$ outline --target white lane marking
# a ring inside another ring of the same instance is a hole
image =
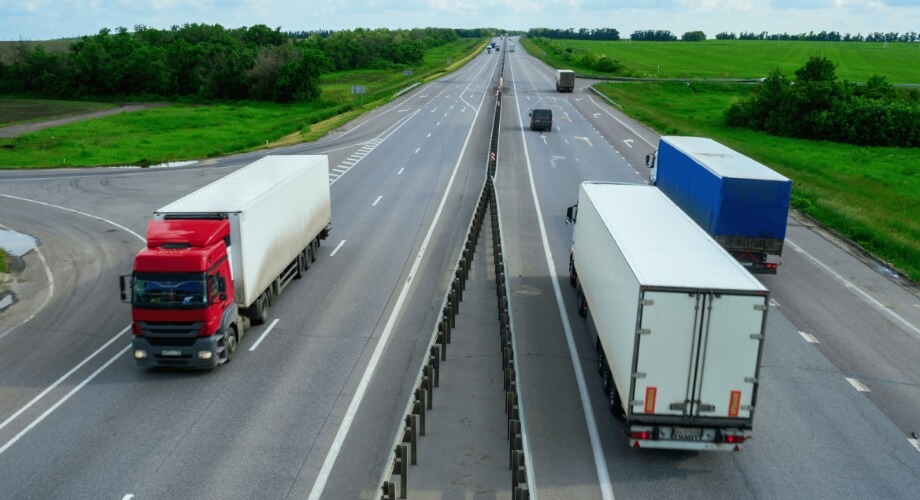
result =
[[[622,141],[630,148],[633,148],[632,141],[633,143],[633,139],[626,139]]]
[[[801,331],[797,332],[808,342],[811,343],[816,344],[820,343],[814,336],[805,332]]]
[[[440,126],[441,122],[440,121],[436,123],[436,126]]]
[[[903,325],[908,329],[908,333],[913,336],[916,340],[920,340],[920,329],[899,315],[883,305],[882,303],[860,288],[856,286],[847,280],[828,266],[807,252],[802,247],[787,239],[787,243],[797,252],[803,255],[824,270],[833,277],[840,281],[848,288],[854,291],[867,300],[879,310],[893,318]]]
[[[120,337],[130,330],[130,325],[129,325],[86,358],[48,387],[30,401],[24,406],[5,420],[0,426],[0,431],[4,428],[11,422],[34,405],[47,394],[53,390],[87,363],[107,348]]]
[[[583,371],[568,316],[565,312],[564,303],[558,281],[560,277],[556,276],[552,283],[560,317],[562,321],[571,358],[591,444],[599,485],[604,500],[614,500],[614,495],[592,406],[585,381]],[[535,185],[532,165],[530,159],[520,111],[521,107],[515,95],[515,104],[519,111],[518,115],[522,140],[525,145],[524,151],[528,172],[532,197],[535,203],[537,215],[546,262],[550,273],[555,274],[554,262],[549,244],[541,208]],[[527,468],[528,487],[532,493],[532,498],[536,500],[537,487],[532,466]],[[522,398],[519,402],[519,411],[522,429],[526,429],[525,411],[524,406],[525,402]],[[526,462],[533,464],[529,449],[529,441],[525,436],[523,442]],[[519,392],[524,381],[519,378],[518,383]]]
[[[635,130],[607,109],[607,107],[601,107],[593,98],[593,96],[588,95],[591,102],[609,116],[635,135],[637,137],[648,145],[649,147],[656,148],[657,146],[645,138]]]
[[[401,175],[401,174],[404,170],[404,168],[402,168],[398,171],[397,175]]]
[[[266,330],[262,334],[258,339],[249,349],[250,352],[255,351],[260,344],[272,330],[281,319],[275,318]]]
[[[430,133],[428,133],[427,136],[427,138],[430,138],[432,134]]]
[[[131,500],[133,499],[135,495],[133,494],[126,494],[123,498],[122,500]]]
[[[381,196],[377,196],[379,197],[373,202],[372,206],[376,206],[382,198],[382,194]]]
[[[129,344],[69,392],[19,433],[2,447],[0,447],[0,455],[19,440],[27,433],[49,416],[58,408],[69,399],[77,392],[85,386],[109,366],[119,358],[123,356],[132,346]]]
[[[864,384],[858,380],[854,378],[847,377],[846,380],[857,390],[866,393],[871,392],[869,388]]]
[[[393,330],[394,326],[408,295],[409,289],[424,257],[458,173],[463,158],[467,150],[474,127],[470,126],[469,130],[439,205],[405,282],[375,348],[342,421],[309,496],[309,500],[319,500],[322,494],[333,466],[337,458],[374,373]],[[484,93],[482,98],[471,119],[474,124],[486,97]]]
[[[918,451],[920,451],[920,440],[913,438],[908,438],[908,442]]]
[[[344,244],[345,244],[346,240],[342,240],[335,248],[332,252],[331,251],[330,257],[334,256]]]
[[[416,154],[420,151],[420,147],[415,150],[415,154]]]
[[[108,223],[133,235],[142,241],[147,241],[143,237],[126,227],[107,219],[73,209],[61,206],[51,204],[39,201],[10,195],[0,194],[3,197],[37,204],[70,212]]]

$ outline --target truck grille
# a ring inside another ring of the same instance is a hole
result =
[[[194,344],[204,322],[174,323],[142,322],[136,322],[139,328],[143,337],[145,337],[150,344],[156,346],[190,346]]]

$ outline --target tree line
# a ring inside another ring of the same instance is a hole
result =
[[[320,98],[319,76],[331,71],[409,67],[421,63],[426,50],[459,40],[456,30],[433,28],[402,30],[384,29],[305,33],[298,37],[263,25],[226,30],[221,25],[185,24],[165,31],[136,25],[132,33],[125,28],[104,29],[94,36],[82,36],[63,53],[48,52],[43,46],[16,45],[9,63],[0,62],[0,93],[64,99],[107,98],[176,98],[234,100],[246,99],[281,102],[312,102]]]
[[[549,39],[595,40],[616,41],[620,40],[619,31],[611,28],[600,28],[594,29],[582,28],[578,30],[571,28],[566,29],[532,28],[526,33],[526,37],[535,38],[541,37]]]
[[[782,33],[778,34],[770,34],[764,31],[759,33],[745,32],[738,34],[727,32],[722,32],[714,36],[719,40],[782,40],[807,41],[882,42],[905,42],[909,43],[920,42],[920,34],[915,32],[901,33],[891,32],[887,33],[877,32],[870,33],[864,36],[860,34],[852,35],[848,33],[842,35],[836,31],[822,31],[818,33],[813,32],[797,34]]]
[[[836,65],[825,57],[812,57],[803,67],[796,71],[794,80],[787,78],[779,69],[773,70],[751,97],[733,103],[725,112],[726,124],[733,127],[745,127],[775,135],[815,140],[823,140],[868,146],[920,147],[920,93],[915,90],[900,92],[883,77],[875,75],[862,85],[846,81],[838,81],[835,73]]]

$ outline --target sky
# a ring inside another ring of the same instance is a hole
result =
[[[227,29],[262,24],[285,31],[344,30],[359,28],[472,28],[491,27],[508,30],[524,30],[539,27],[558,29],[615,28],[624,39],[636,30],[667,30],[679,37],[689,31],[702,31],[710,38],[721,32],[801,33],[827,31],[864,35],[873,32],[920,32],[920,0],[515,0],[133,0],[0,0],[0,41],[45,40],[97,34],[101,29],[132,28],[137,25],[160,29],[188,23],[219,24]]]

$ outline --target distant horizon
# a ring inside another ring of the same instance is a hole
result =
[[[217,24],[231,29],[262,24],[285,32],[368,29],[452,28],[457,29],[497,28],[525,32],[531,28],[580,29],[613,28],[625,39],[634,31],[667,30],[679,37],[687,32],[702,31],[711,39],[720,32],[790,34],[827,31],[850,35],[873,33],[908,33],[920,30],[920,0],[709,0],[702,2],[691,0],[632,0],[627,7],[619,0],[354,0],[292,8],[290,3],[277,0],[198,0],[191,2],[164,0],[105,1],[100,0],[0,0],[0,41],[37,41],[67,39],[96,35],[103,29],[115,30],[121,26],[133,31],[136,25],[165,30],[186,24]]]

